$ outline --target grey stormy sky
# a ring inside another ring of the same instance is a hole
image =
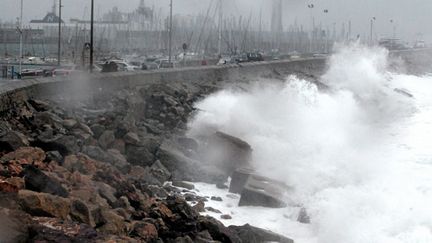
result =
[[[339,33],[343,22],[352,21],[353,34],[368,35],[370,19],[376,16],[375,33],[381,37],[392,35],[393,29],[389,19],[393,19],[396,26],[396,32],[398,36],[411,41],[417,38],[419,33],[423,33],[424,39],[432,41],[432,29],[430,25],[432,21],[432,0],[284,0],[283,10],[285,28],[296,20],[307,28],[311,25],[311,13],[307,7],[308,4],[313,3],[315,7],[312,13],[318,23],[322,22],[324,26],[332,26],[335,21]],[[225,10],[227,14],[248,16],[252,14],[257,19],[261,10],[265,21],[270,22],[271,0],[225,0]],[[24,0],[24,21],[42,18],[51,7],[53,0]],[[90,0],[63,0],[65,18],[68,19],[72,17],[89,18],[89,12]],[[196,14],[206,9],[211,0],[174,0],[174,13],[185,14]],[[123,11],[133,10],[138,4],[140,0],[95,0],[96,12],[98,17],[116,5]],[[19,16],[19,0],[0,0],[0,19],[5,20],[13,20]],[[146,4],[166,13],[168,9],[169,0],[145,0]],[[323,9],[329,9],[328,15],[323,13]]]

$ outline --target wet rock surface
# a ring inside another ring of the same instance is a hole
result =
[[[187,121],[194,111],[193,104],[205,95],[216,90],[214,86],[167,84],[160,84],[128,90],[120,90],[94,95],[89,99],[77,100],[60,95],[47,100],[27,99],[0,116],[0,242],[253,242],[278,241],[254,228],[228,228],[214,218],[201,216],[200,212],[207,210],[218,210],[204,207],[206,199],[189,192],[187,199],[197,203],[193,208],[182,194],[182,190],[194,190],[193,185],[183,181],[206,182],[223,185],[232,172],[240,166],[247,165],[252,149],[247,143],[227,134],[215,133],[203,143],[185,135]],[[202,154],[213,142],[230,149],[220,164],[214,165]],[[174,180],[174,187],[166,183]]]

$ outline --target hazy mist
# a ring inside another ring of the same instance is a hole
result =
[[[376,17],[375,30],[377,37],[391,36],[393,32],[393,26],[390,20],[394,20],[397,37],[410,41],[420,38],[432,41],[432,31],[427,27],[432,21],[430,13],[432,9],[432,0],[413,0],[409,1],[399,0],[314,0],[309,1],[299,0],[285,0],[284,5],[284,25],[285,29],[296,21],[307,29],[311,27],[312,14],[317,23],[332,29],[335,22],[337,32],[341,32],[342,22],[352,21],[353,35],[369,36],[370,18]],[[271,11],[271,0],[225,0],[225,14],[230,15],[256,16],[256,21],[261,11],[264,22],[269,23]],[[24,20],[41,19],[52,6],[52,0],[24,0]],[[72,17],[79,18],[89,18],[89,12],[90,0],[63,0],[64,10],[64,18],[68,19]],[[174,14],[189,14],[196,15],[207,8],[211,0],[174,0]],[[121,11],[132,11],[138,4],[140,0],[95,0],[96,10],[96,17],[102,16],[102,14],[117,5]],[[19,14],[19,0],[0,0],[2,20],[14,20]],[[169,0],[147,0],[146,5],[155,7],[155,11],[167,12]],[[311,11],[306,6],[312,2],[316,7]],[[323,9],[328,9],[330,13],[324,14]]]

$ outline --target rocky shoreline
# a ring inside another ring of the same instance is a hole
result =
[[[85,99],[75,99],[73,94],[60,94],[49,99],[29,99],[18,102],[0,117],[0,242],[269,242],[294,242],[287,238],[249,225],[226,227],[216,219],[199,215],[205,209],[205,199],[191,198],[197,206],[191,207],[184,197],[190,189],[183,181],[194,181],[222,185],[238,165],[228,164],[215,164],[211,161],[204,162],[201,152],[203,144],[184,135],[187,128],[187,122],[194,112],[193,103],[219,88],[215,85],[181,84],[173,83],[151,85],[130,90],[117,90],[97,95],[90,95]],[[243,164],[251,150],[246,145],[228,135],[220,134],[206,140],[210,145],[214,138],[230,141],[234,152],[228,154],[236,163]]]

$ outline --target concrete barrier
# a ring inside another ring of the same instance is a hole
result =
[[[323,73],[326,68],[326,57],[319,58],[310,58],[291,60],[268,61],[262,62],[235,64],[219,66],[201,66],[170,69],[130,72],[86,74],[85,73],[63,77],[47,78],[40,78],[25,80],[18,80],[6,85],[0,86],[0,113],[12,107],[13,104],[27,97],[44,97],[62,93],[90,94],[92,92],[112,90],[123,88],[134,88],[156,83],[171,82],[191,82],[206,83],[230,81],[240,79],[256,78],[266,73],[279,73],[285,75],[292,73],[302,73],[310,75],[319,75]],[[408,70],[412,72],[421,72],[425,70],[432,70],[432,49],[419,49],[417,50],[408,50],[391,52],[389,56],[396,57],[400,57],[405,63]]]
[[[221,82],[243,78],[256,78],[265,73],[280,73],[284,74],[300,72],[310,74],[320,74],[325,68],[326,58],[311,58],[306,59],[274,61],[237,64],[218,66],[203,66],[131,72],[104,73],[88,74],[83,73],[62,77],[39,78],[23,80],[17,80],[7,85],[0,86],[0,113],[12,107],[16,103],[29,97],[47,97],[61,93],[89,94],[94,92],[121,89],[122,88],[134,88],[157,83],[172,82],[187,82],[204,83]]]

